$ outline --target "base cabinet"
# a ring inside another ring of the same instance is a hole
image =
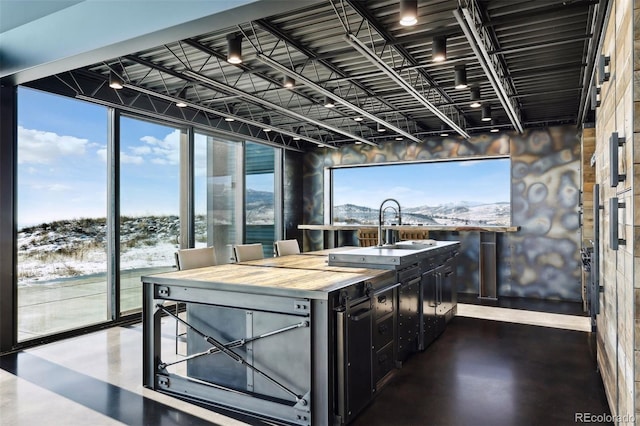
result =
[[[414,353],[418,350],[419,345],[420,325],[420,286],[421,278],[419,269],[415,268],[412,272],[412,276],[403,279],[399,288],[398,305],[398,362],[402,363]]]
[[[456,267],[455,256],[451,255],[435,261],[430,261],[425,263],[421,281],[421,309],[422,317],[420,333],[420,349],[424,350],[444,331],[447,322],[452,319],[455,314],[457,302],[456,283]]]
[[[337,323],[338,371],[338,407],[339,416],[347,423],[353,419],[371,400],[373,392],[373,369],[371,352],[372,342],[372,313],[371,304],[368,300],[352,307],[337,312]]]

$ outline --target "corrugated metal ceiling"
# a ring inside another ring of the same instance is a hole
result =
[[[395,0],[332,0],[214,32],[121,57],[35,83],[69,95],[81,95],[113,105],[122,105],[132,110],[143,110],[246,135],[305,150],[319,143],[333,147],[359,140],[374,144],[386,139],[411,136],[417,141],[439,132],[445,121],[424,104],[425,99],[467,135],[497,127],[505,130],[517,128],[490,81],[461,19],[466,14],[476,19],[473,30],[482,37],[492,67],[503,74],[499,80],[522,128],[584,122],[589,117],[584,102],[590,80],[589,53],[593,48],[598,13],[602,14],[606,1],[584,0],[533,1],[467,0],[418,0],[418,24],[409,28],[398,24],[399,1]],[[492,122],[481,121],[481,109],[469,106],[470,89],[454,89],[454,66],[465,65],[469,85],[480,89],[482,104],[491,106]],[[233,65],[226,62],[228,34],[242,34],[242,65]],[[432,62],[433,38],[437,36],[446,36],[447,60],[441,63]],[[306,85],[298,78],[294,89],[282,88],[283,72],[274,65],[274,61],[308,80]],[[126,86],[117,93],[105,84],[111,70],[124,77]],[[375,53],[376,59],[367,59],[347,39],[348,32]],[[383,63],[416,91],[412,95],[386,73],[377,61]],[[336,108],[324,108],[324,91],[329,90],[338,101]],[[177,108],[171,100],[182,97],[190,103],[187,108]],[[259,124],[267,119],[275,131],[264,133]],[[234,124],[220,120],[225,114],[239,119]],[[386,133],[379,132],[377,120],[388,124]],[[363,109],[368,115],[361,122],[353,121]],[[304,137],[300,142],[292,140],[295,133]]]

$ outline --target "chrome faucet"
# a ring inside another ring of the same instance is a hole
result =
[[[401,209],[400,205],[398,201],[392,198],[389,198],[384,200],[381,204],[379,208],[379,212],[378,235],[378,246],[384,246],[384,239],[382,235],[382,228],[384,217],[384,213],[387,209],[382,207],[388,202],[393,202],[398,206],[396,211],[391,205],[386,208],[392,208],[396,213],[398,220],[398,225],[401,225]]]

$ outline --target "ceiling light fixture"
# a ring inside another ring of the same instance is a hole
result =
[[[507,73],[500,65],[500,60],[494,64],[480,34],[482,30],[482,20],[478,18],[477,12],[472,17],[470,8],[461,8],[453,11],[455,17],[463,31],[477,59],[485,73],[501,104],[506,113],[509,120],[518,133],[523,133],[524,131],[517,106],[512,103],[511,96],[513,92],[512,88],[503,86],[503,78]]]
[[[387,129],[379,123],[377,123],[377,131],[381,133],[386,132]]]
[[[481,120],[484,121],[491,121],[491,107],[490,105],[486,105],[482,107],[482,116]]]
[[[238,64],[242,63],[242,34],[228,34],[227,37],[227,46],[228,50],[227,55],[227,62],[234,64]]]
[[[449,135],[449,134],[446,129],[444,125],[441,125],[441,129],[440,136],[443,137],[448,137]]]
[[[179,93],[177,97],[178,97],[178,99],[175,105],[180,108],[182,108],[187,107],[187,103],[184,100],[186,97],[187,88],[185,86]]]
[[[288,89],[292,89],[295,85],[295,79],[287,75],[286,74],[283,78],[283,87],[284,87]]]
[[[446,37],[442,36],[437,36],[432,38],[432,62],[442,62],[446,60]]]
[[[359,116],[356,117],[355,116],[353,120],[357,122],[359,122],[363,121],[363,118]]]
[[[200,105],[196,103],[187,102],[189,107],[223,118],[230,116],[232,120],[241,122],[252,126],[261,127],[262,123],[252,119],[245,118],[238,116],[231,116],[229,110],[224,112]],[[118,108],[129,112],[140,113],[141,111],[136,108],[129,107],[125,105],[109,102],[92,97],[83,95],[76,95],[76,98],[93,102],[109,107]],[[177,98],[127,83],[123,87],[132,90],[174,103],[178,100]],[[309,136],[302,136],[295,132],[272,126],[272,130],[284,135],[292,137],[299,137],[295,140],[302,140],[319,145],[323,143]],[[153,114],[147,111],[142,113],[161,120],[166,119],[159,114]],[[264,139],[264,143],[279,147],[283,146],[279,144],[275,144]],[[334,149],[339,149],[335,146],[325,145],[329,148]],[[298,151],[298,149],[291,147],[284,148]]]
[[[297,82],[314,90],[325,96],[335,96],[334,93],[312,81],[303,75],[296,73],[282,64],[261,53],[256,53],[256,59],[287,75],[295,78]],[[357,115],[354,120],[365,117],[375,122],[383,123],[388,128],[392,131],[406,138],[420,143],[420,139],[414,136],[410,133],[398,127],[386,122],[377,116],[346,100],[340,97],[336,97],[335,102],[351,110]],[[365,143],[374,146],[378,145],[365,140],[361,140]],[[358,140],[357,137],[352,139]]]
[[[457,133],[466,138],[471,136],[448,116],[439,109],[433,104],[421,93],[414,87],[405,80],[392,68],[385,62],[380,59],[368,46],[361,41],[353,34],[348,34],[345,38],[349,44],[374,65],[389,77],[408,93],[412,97],[419,102]]]
[[[399,23],[403,26],[414,26],[417,22],[417,0],[400,0],[400,19]]]
[[[470,91],[470,98],[471,104],[470,102],[470,107],[474,108],[478,108],[481,106],[480,99],[481,101],[480,88],[478,87],[472,87]]]
[[[308,116],[300,114],[290,109],[246,92],[242,90],[224,83],[212,79],[190,70],[186,70],[183,74],[189,77],[202,82],[213,87],[240,97],[253,103],[264,106],[268,110],[279,112],[286,116],[293,117],[297,120],[330,130],[336,133],[342,134],[351,139],[360,140],[364,143],[374,146],[378,146],[378,144],[367,140],[335,126],[333,126],[323,121],[314,119]],[[311,138],[305,136],[303,139],[314,143],[318,143]],[[337,149],[335,146],[329,145],[327,146],[332,149]]]
[[[462,64],[461,65],[457,65],[454,67],[455,77],[455,89],[466,89],[468,86],[467,82],[466,65]]]
[[[272,131],[271,127],[269,127],[271,124],[270,118],[268,117],[263,117],[262,121],[265,126],[262,128],[263,132],[268,132]]]
[[[499,129],[495,127],[493,128],[491,128],[490,132],[495,133],[499,132]]]
[[[224,120],[228,122],[232,122],[236,120],[232,117],[226,116],[228,117],[224,117]]]
[[[403,139],[403,137],[399,136],[395,137],[395,140],[398,141],[402,141]]]
[[[335,103],[334,102],[329,96],[325,96],[324,106],[327,108],[333,108],[335,107]]]
[[[109,76],[109,87],[118,90],[122,89],[124,86],[124,82],[122,78],[115,72],[114,71],[110,71]]]

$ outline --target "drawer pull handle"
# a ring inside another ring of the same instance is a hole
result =
[[[386,299],[386,295],[382,295],[378,297],[378,303],[386,303],[387,297]]]

